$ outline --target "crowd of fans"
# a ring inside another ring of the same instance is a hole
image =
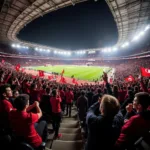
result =
[[[103,74],[102,79],[105,83],[101,84],[90,85],[90,84],[79,85],[63,84],[50,81],[39,77],[34,78],[29,74],[18,72],[7,64],[1,64],[0,73],[0,92],[1,96],[0,103],[0,119],[2,120],[0,123],[0,128],[6,133],[15,134],[17,138],[25,140],[35,148],[39,148],[43,142],[46,142],[49,133],[47,129],[47,117],[52,119],[53,130],[55,133],[55,139],[64,136],[59,131],[62,114],[71,117],[72,113],[71,111],[74,104],[77,107],[80,121],[85,131],[85,135],[86,141],[85,146],[85,150],[112,149],[122,150],[128,148],[133,150],[134,142],[139,138],[146,135],[150,130],[150,79],[141,77],[133,82],[128,83],[123,80],[125,76],[131,74],[135,76],[139,75],[139,66],[148,67],[150,60],[137,59],[135,60],[129,60],[115,63],[119,65],[112,65],[116,70],[114,82],[110,84],[106,73]],[[110,65],[109,61],[104,65]]]

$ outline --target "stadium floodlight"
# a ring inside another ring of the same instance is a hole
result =
[[[111,48],[107,48],[107,52],[111,52]]]
[[[143,31],[139,33],[139,36],[143,36],[145,32],[144,33]]]
[[[68,52],[68,55],[71,55],[71,52]]]
[[[107,48],[105,48],[104,47],[103,52],[107,52]]]
[[[150,25],[147,25],[145,29],[145,31],[149,30],[150,29]]]
[[[127,42],[125,43],[121,46],[123,48],[129,46],[129,43]]]
[[[119,49],[117,47],[113,47],[112,50],[113,51],[117,51]]]
[[[135,36],[132,41],[137,41],[138,40],[140,36]]]
[[[20,45],[18,44],[15,46],[18,48],[20,48]]]
[[[15,44],[10,45],[13,47],[15,47]]]
[[[47,51],[48,52],[50,52],[49,48]]]

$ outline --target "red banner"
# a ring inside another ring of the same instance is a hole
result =
[[[20,64],[17,64],[15,67],[16,71],[19,71],[20,69]]]
[[[39,71],[39,77],[44,77],[44,71],[40,70]]]
[[[150,77],[150,69],[141,67],[140,70],[141,68],[141,75],[145,77]]]
[[[78,85],[78,83],[76,79],[74,77],[72,80],[72,83]]]
[[[59,82],[62,83],[67,83],[65,78],[62,76],[61,77],[61,78]]]
[[[49,75],[48,78],[50,80],[54,79],[53,78],[53,75]]]
[[[131,75],[130,75],[126,78],[125,79],[126,82],[131,82],[135,80],[133,76]]]

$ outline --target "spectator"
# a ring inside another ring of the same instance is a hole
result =
[[[55,138],[59,138],[63,135],[60,133],[59,134],[59,130],[61,119],[61,101],[62,101],[60,97],[60,95],[58,95],[58,92],[56,90],[55,88],[52,92],[52,96],[50,100],[50,101],[52,108],[52,117],[53,123],[52,121],[53,129],[55,132]]]
[[[71,88],[68,88],[68,91],[66,92],[66,96],[67,110],[66,114],[67,116],[69,112],[69,117],[71,117],[72,101],[73,103],[74,96],[73,91],[72,93]]]
[[[143,136],[150,131],[150,112],[148,109],[148,108],[150,105],[150,98],[149,94],[144,92],[141,92],[136,94],[133,102],[133,105],[130,104],[128,108],[127,106],[127,110],[128,114],[131,114],[133,112],[133,108],[135,111],[135,115],[128,119],[122,128],[120,135],[115,145],[116,149],[124,149],[128,148],[132,149],[134,147],[132,147],[135,141],[142,136]]]
[[[62,88],[61,86],[59,89],[60,96],[62,100],[61,105],[61,107],[64,114],[65,106],[65,102],[66,104],[65,99],[65,93]]]
[[[12,96],[12,91],[10,87],[11,86],[6,84],[2,86],[0,91],[1,91],[2,100],[1,98],[0,103],[0,121],[1,119],[0,124],[0,126],[3,128],[9,129],[9,112],[14,109],[14,108],[10,100],[10,99]]]
[[[83,91],[82,90],[81,95],[77,100],[77,106],[79,113],[79,118],[83,125],[85,125],[85,117],[86,115],[87,109],[88,105],[87,107],[87,101],[88,101],[86,96],[85,98],[85,92]]]
[[[10,113],[10,122],[12,129],[17,136],[24,139],[25,140],[30,143],[33,147],[37,148],[38,147],[42,144],[42,140],[44,142],[46,142],[47,138],[47,125],[45,121],[42,121],[38,122],[42,115],[41,108],[40,110],[39,104],[37,101],[33,102],[35,103],[29,106],[29,96],[26,94],[19,94],[21,95],[17,97],[14,102],[16,109],[17,110],[12,110]],[[37,112],[35,113],[29,112],[35,107]]]
[[[121,106],[121,109],[124,116],[126,113],[126,107],[128,104],[133,102],[134,96],[133,92],[134,91],[130,90],[128,92],[128,97]]]
[[[94,95],[92,99],[92,105],[98,101],[100,97],[101,99],[102,95],[102,92],[100,88],[97,89],[97,94]]]
[[[122,119],[121,121],[117,115],[115,118],[115,124],[113,124],[114,120],[114,116],[118,113],[119,109],[120,106],[118,101],[115,97],[108,95],[104,95],[100,103],[98,102],[93,105],[89,110],[87,114],[86,120],[89,132],[85,150],[97,150],[101,149],[102,150],[111,149],[117,138],[117,134],[120,130],[122,123]],[[97,117],[94,113],[98,107],[101,114],[98,116]]]

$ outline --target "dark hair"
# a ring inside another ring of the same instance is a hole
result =
[[[18,93],[18,90],[14,90],[13,92],[13,96],[17,91]]]
[[[102,93],[101,89],[99,88],[98,87],[97,91],[99,94]]]
[[[52,93],[52,97],[53,95],[55,98],[56,94],[56,89],[53,89]]]
[[[28,103],[29,97],[29,95],[25,94],[20,94],[14,101],[15,108],[20,111],[22,111]]]
[[[81,92],[81,95],[85,96],[83,95],[85,95],[85,91],[83,89]]]
[[[31,89],[33,90],[36,86],[36,84],[34,83],[31,84]]]
[[[50,88],[46,88],[46,93],[49,94],[50,92]]]
[[[132,90],[128,90],[128,94],[130,98],[134,98],[134,94]]]
[[[45,84],[41,87],[45,90],[46,89],[46,85]]]
[[[6,92],[6,88],[10,88],[11,86],[9,84],[5,84],[6,85],[2,85],[0,88],[0,92],[2,96],[3,94],[4,93]]]
[[[150,97],[148,93],[144,92],[140,92],[136,94],[135,93],[135,97],[137,97],[137,103],[141,104],[143,108],[143,109],[147,109],[150,104]]]

